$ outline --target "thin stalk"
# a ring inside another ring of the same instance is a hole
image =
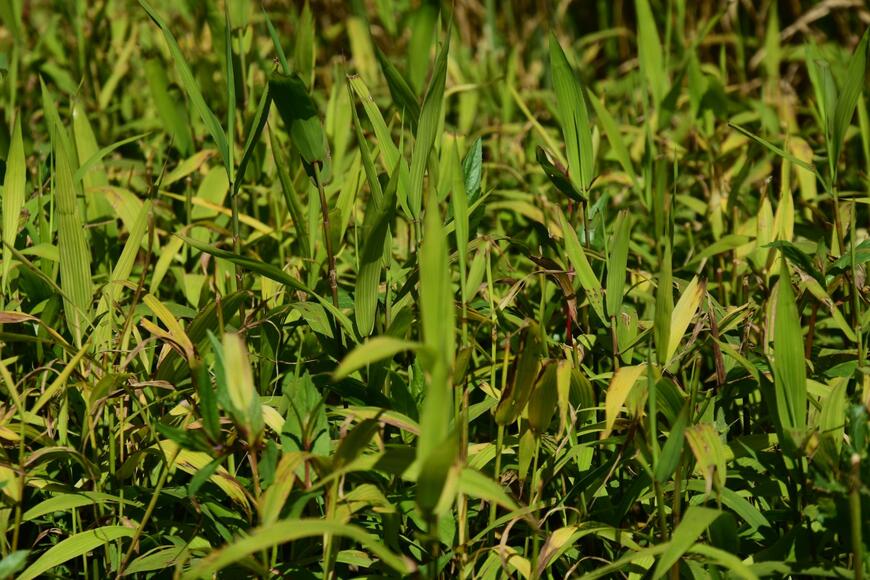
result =
[[[314,173],[320,201],[324,241],[327,252],[328,262],[328,281],[332,296],[333,305],[338,309],[339,303],[338,298],[336,265],[334,251],[330,234],[330,225],[329,210],[326,199],[325,192],[320,173],[320,166],[319,162],[314,162]]]
[[[541,446],[540,437],[535,437],[535,447],[533,457],[533,465],[532,478],[530,486],[529,499],[530,506],[537,502],[540,495],[538,488],[540,484],[538,477],[538,470],[540,450]],[[533,533],[532,537],[531,578],[535,580],[539,577],[536,571],[540,552],[540,538],[537,533]]]
[[[324,562],[324,578],[328,580],[333,577],[335,560],[334,553],[333,534],[327,532],[324,536],[323,560]],[[334,520],[338,493],[339,478],[336,478],[330,486],[329,493],[327,500],[327,520]]]
[[[171,458],[167,461],[165,457],[161,472],[151,498],[144,514],[139,524],[136,529],[116,575],[116,579],[120,579],[128,565],[144,529],[148,522],[156,506],[157,501],[164,485],[168,477],[170,469],[169,466],[174,463],[181,449],[177,447]]]
[[[498,484],[500,481],[503,443],[504,437],[504,426],[498,424],[495,454],[495,462],[494,479]],[[491,503],[488,526],[493,527],[496,518],[497,508],[496,503]]]
[[[862,531],[861,503],[860,490],[861,485],[860,466],[860,457],[857,453],[852,455],[851,462],[850,490],[849,495],[851,527],[853,565],[855,580],[863,580],[864,572],[864,561]]]
[[[855,201],[850,205],[850,227],[849,244],[850,266],[850,294],[852,302],[852,322],[856,332],[856,336],[858,359],[858,367],[864,367],[864,353],[862,341],[861,312],[860,292],[858,288],[856,273],[856,248],[855,244],[856,230],[856,212]]]

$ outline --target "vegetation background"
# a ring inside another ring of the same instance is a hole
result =
[[[861,0],[355,1],[143,0],[0,0],[0,178],[2,189],[0,300],[0,578],[394,577],[861,578],[868,569],[870,377],[867,364],[870,141],[866,88],[869,10]]]

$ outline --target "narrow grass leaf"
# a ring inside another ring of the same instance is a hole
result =
[[[601,433],[600,437],[602,440],[609,437],[615,424],[617,418],[623,407],[626,400],[638,379],[642,374],[646,368],[646,364],[640,364],[640,365],[620,367],[614,374],[608,387],[605,399],[605,428]]]
[[[843,85],[839,95],[834,113],[832,153],[833,163],[837,163],[844,143],[847,131],[853,117],[858,100],[866,84],[866,66],[868,46],[868,35],[870,35],[870,27],[864,33],[850,60]]]
[[[569,177],[576,189],[586,198],[593,179],[593,162],[592,133],[585,98],[573,69],[555,35],[551,32],[549,42],[550,62],[553,84],[557,99],[559,115],[567,152]]]
[[[496,423],[500,425],[510,425],[517,420],[528,402],[542,365],[543,347],[541,340],[540,329],[536,323],[530,321],[523,332],[522,350],[517,357],[512,379],[507,388],[503,390],[495,414]]]
[[[654,328],[654,340],[656,348],[657,362],[661,365],[665,365],[670,357],[670,336],[674,310],[672,270],[672,249],[670,241],[666,240],[664,247],[656,289],[656,294]]]
[[[674,531],[670,541],[659,559],[653,574],[654,580],[663,577],[679,559],[698,539],[715,520],[723,513],[719,510],[697,506],[690,506],[684,515],[680,523]]]
[[[334,380],[341,380],[358,370],[379,361],[392,357],[401,352],[418,350],[422,348],[422,344],[388,336],[379,336],[370,339],[359,345],[343,359],[333,374]]]
[[[240,335],[233,333],[226,333],[223,338],[223,361],[227,382],[227,394],[232,407],[232,414],[243,429],[250,445],[260,440],[264,427],[262,410],[259,396],[254,385],[253,375],[248,353],[247,345]]]
[[[414,93],[405,78],[392,63],[379,47],[375,46],[375,54],[385,78],[393,101],[401,114],[402,117],[409,119],[411,125],[411,129],[415,131],[420,115],[420,106]]]
[[[376,195],[378,185],[372,189],[373,197],[365,212],[362,228],[363,239],[362,250],[359,256],[359,266],[355,285],[354,310],[358,331],[361,336],[369,336],[374,328],[385,252],[389,251],[388,244],[390,240],[389,232],[396,208],[396,195],[399,173],[398,165],[394,170],[386,189],[380,195]],[[373,171],[370,159],[366,153],[366,170],[370,183],[379,183],[377,175],[371,175]],[[367,148],[367,144],[363,142],[362,148]]]
[[[190,580],[212,576],[221,570],[251,555],[285,543],[308,537],[317,537],[328,534],[344,537],[359,544],[378,558],[388,567],[402,574],[411,574],[416,567],[404,558],[390,551],[374,536],[354,525],[349,525],[343,522],[320,519],[286,519],[254,529],[250,534],[210,553],[207,557],[200,560],[181,576],[184,580]]]
[[[56,203],[61,282],[65,297],[64,308],[67,324],[77,346],[81,345],[90,321],[92,296],[91,255],[79,209],[78,195],[79,189],[74,179],[74,162],[70,141],[53,105],[44,106],[52,137],[52,144],[55,161],[55,185],[54,192]],[[43,84],[43,102],[48,102],[53,98]]]
[[[620,313],[622,305],[625,286],[627,262],[631,229],[631,218],[627,212],[623,211],[619,215],[615,224],[610,246],[610,253],[608,257],[607,268],[606,304],[608,316],[613,319]]]
[[[18,232],[20,215],[25,201],[26,171],[26,165],[21,126],[21,114],[19,113],[16,117],[7,159],[5,176],[2,188],[2,224],[3,259],[2,264],[2,288],[5,294],[8,290],[8,276],[12,261],[12,252]]]
[[[67,538],[56,544],[44,553],[18,576],[18,580],[31,580],[73,559],[84,555],[102,546],[119,539],[132,536],[134,532],[132,528],[124,526],[105,526],[86,531]]]
[[[670,432],[660,455],[658,465],[656,466],[655,479],[660,483],[665,483],[674,473],[678,467],[684,446],[685,436],[685,431],[689,418],[689,406],[685,405],[682,409],[671,427]]]
[[[418,445],[418,456],[424,459],[445,442],[450,414],[444,412],[450,405],[450,392],[449,371],[454,357],[454,308],[446,242],[438,204],[434,201],[426,209],[423,240],[420,255],[419,289],[420,297],[420,314],[424,343],[430,351],[431,361],[427,364],[429,377],[421,415],[421,435]]]
[[[247,167],[254,153],[256,145],[258,144],[269,115],[271,100],[270,91],[264,90],[259,101],[255,115],[251,122],[243,151],[233,185],[233,194],[237,195],[243,181]]]
[[[633,184],[637,185],[637,177],[631,157],[624,138],[616,121],[603,103],[593,95],[590,95],[589,99],[603,128],[614,154],[617,160]]]
[[[797,434],[800,438],[806,429],[807,403],[807,380],[800,318],[791,284],[790,274],[784,259],[782,259],[778,284],[776,307],[775,311],[773,348],[774,360],[773,366],[776,395],[776,406],[780,424],[787,439]],[[800,440],[791,443],[799,444]]]
[[[437,133],[442,113],[447,71],[447,64],[450,42],[450,31],[448,33],[436,59],[432,76],[422,107],[416,133],[410,168],[409,208],[413,219],[418,219],[422,210],[424,173],[429,160],[429,156],[436,142]]]
[[[636,0],[635,4],[637,13],[638,31],[637,29],[638,56],[641,70],[648,84],[650,92],[653,98],[653,105],[659,107],[668,91],[668,84],[667,72],[664,67],[662,46],[656,26],[656,22],[649,4],[648,0]]]
[[[680,343],[692,320],[697,312],[706,290],[706,284],[698,280],[696,275],[686,287],[673,310],[671,318],[666,360],[670,360],[675,354]]]
[[[145,9],[149,16],[161,30],[171,53],[183,87],[194,108],[200,116],[217,146],[229,176],[231,173],[231,160],[227,137],[219,121],[207,104],[192,72],[184,57],[175,37],[164,20],[147,0],[139,0],[140,5]]]
[[[573,226],[568,222],[563,213],[559,212],[560,225],[562,230],[565,243],[565,250],[569,260],[575,271],[580,284],[586,294],[588,300],[594,311],[605,324],[609,325],[609,319],[605,314],[604,308],[603,289],[600,282],[590,264],[580,243]]]

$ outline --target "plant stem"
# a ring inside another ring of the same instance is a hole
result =
[[[864,564],[862,532],[861,504],[860,489],[861,485],[860,468],[860,456],[856,453],[852,455],[851,462],[850,488],[849,496],[851,527],[853,563],[854,576],[855,580],[863,580]]]
[[[174,464],[177,457],[180,452],[181,448],[177,447],[171,458],[167,461],[164,455],[164,461],[161,472],[151,498],[142,519],[136,529],[126,552],[117,573],[116,579],[120,579],[128,565],[141,535],[153,512],[160,494],[170,472],[170,465]]]
[[[314,170],[315,179],[319,195],[321,211],[324,242],[326,248],[328,260],[328,281],[331,292],[333,304],[337,310],[339,306],[337,283],[336,262],[330,234],[330,225],[329,210],[320,173],[320,162],[315,162],[313,166]],[[335,324],[336,336],[339,336],[342,341],[341,328],[336,319]]]
[[[504,434],[504,425],[498,425],[495,455],[495,463],[494,478],[497,483],[500,483],[502,457],[502,453]],[[496,519],[497,507],[495,503],[492,503],[490,509],[489,526],[493,525]]]

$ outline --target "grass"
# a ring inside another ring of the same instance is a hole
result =
[[[657,0],[539,3],[374,1],[345,3],[76,1],[60,3],[0,1],[0,155],[2,262],[0,272],[0,578],[208,577],[657,578],[863,577],[869,568],[870,368],[867,364],[870,150],[866,89],[869,11],[859,2],[732,2]]]

